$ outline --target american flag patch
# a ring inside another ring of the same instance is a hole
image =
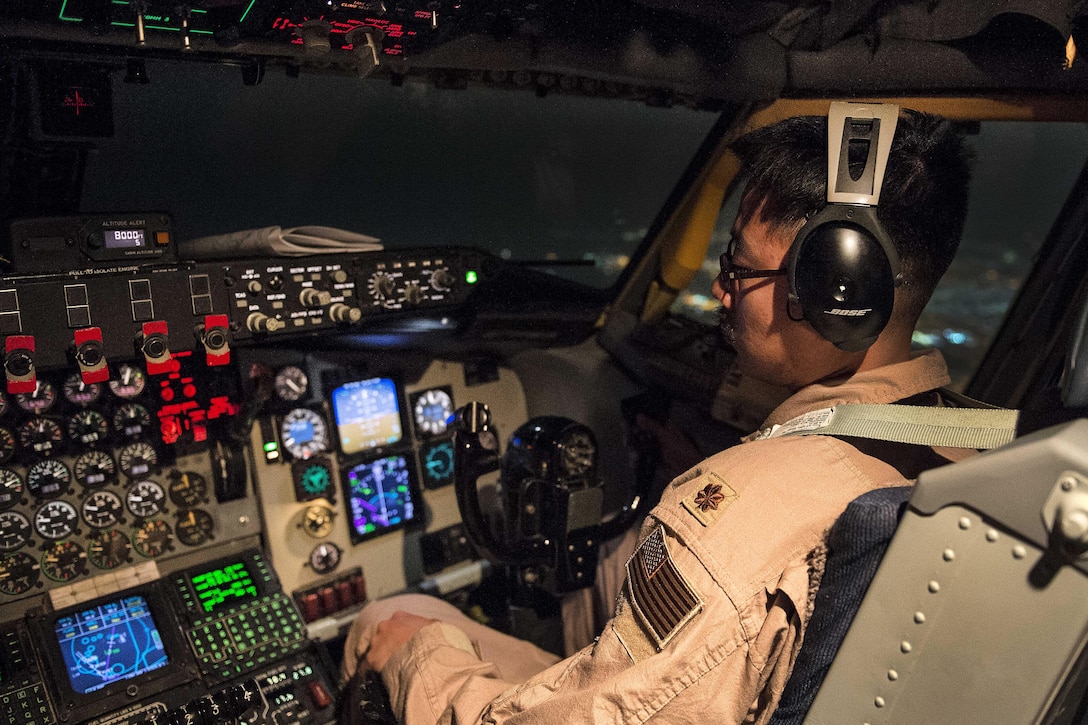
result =
[[[701,610],[703,603],[672,561],[665,539],[663,527],[659,525],[642,543],[626,564],[629,594],[632,607],[660,650],[674,637],[685,624]]]

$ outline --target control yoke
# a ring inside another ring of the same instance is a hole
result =
[[[456,412],[454,424],[455,460],[455,488],[459,509],[470,539],[481,554],[497,563],[515,568],[522,583],[557,595],[593,585],[601,533],[603,490],[596,473],[597,442],[590,428],[563,417],[545,416],[532,419],[513,432],[504,455],[500,457],[498,441],[487,405],[473,401]],[[498,507],[485,516],[477,486],[479,477],[500,469]]]

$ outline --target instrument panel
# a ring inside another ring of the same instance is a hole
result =
[[[192,371],[188,355],[177,356],[175,370],[152,381],[136,361],[121,363],[106,383],[85,383],[78,373],[61,370],[41,374],[30,392],[0,396],[0,602],[37,594],[144,561],[166,559],[258,532],[256,503],[243,497],[231,500],[218,487],[208,440],[224,437],[240,405],[237,382],[228,370],[218,370],[207,376]]]
[[[523,391],[514,371],[496,365],[485,383],[476,380],[464,363],[380,354],[315,353],[282,347],[243,351],[242,360],[252,353],[269,367],[276,393],[253,431],[252,449],[263,452],[256,462],[264,520],[285,522],[280,536],[269,535],[269,548],[287,592],[294,592],[308,622],[349,609],[352,596],[339,594],[351,588],[351,571],[362,571],[370,598],[385,596],[473,563],[476,558],[463,536],[453,486],[453,446],[448,424],[456,405],[478,398],[496,401],[496,426],[511,431],[528,416]]]
[[[253,722],[333,723],[336,673],[314,638],[339,634],[365,601],[415,587],[436,591],[468,584],[484,570],[464,535],[453,490],[453,446],[448,424],[456,405],[481,397],[494,403],[497,425],[512,431],[527,415],[523,390],[515,373],[488,359],[456,361],[352,343],[339,348],[328,341],[366,331],[370,323],[414,312],[449,314],[490,274],[487,255],[468,248],[215,261],[185,261],[171,249],[146,264],[91,257],[64,273],[32,269],[0,277],[0,335],[4,342],[4,385],[0,387],[0,639],[0,717],[31,723],[219,722],[233,718]],[[41,229],[63,236],[70,226],[84,233],[88,220],[55,219],[21,228],[31,241]]]

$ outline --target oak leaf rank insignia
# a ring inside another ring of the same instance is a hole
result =
[[[680,504],[704,526],[710,526],[726,508],[740,497],[718,473],[711,472],[702,477],[706,482],[702,488],[684,498]]]

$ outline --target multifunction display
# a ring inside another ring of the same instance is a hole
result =
[[[72,690],[79,694],[88,694],[117,681],[130,679],[168,665],[169,659],[146,599],[138,594],[109,602],[69,615],[58,618],[55,623],[55,634],[67,671]]]
[[[413,496],[411,467],[404,456],[394,455],[359,464],[347,470],[344,480],[345,496],[348,503],[351,520],[350,533],[353,541],[359,541],[403,526],[415,518],[416,508]]]

